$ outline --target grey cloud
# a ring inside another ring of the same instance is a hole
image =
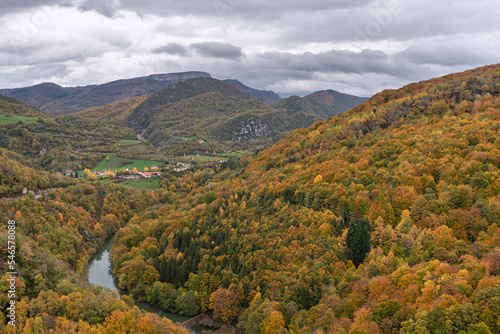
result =
[[[111,18],[115,16],[120,8],[120,0],[86,0],[80,4],[78,8],[83,11],[94,11]]]
[[[290,0],[279,2],[275,2],[260,0],[251,1],[245,0],[213,0],[209,1],[203,0],[178,1],[174,0],[166,0],[162,1],[152,0],[136,1],[138,0],[120,0],[120,8],[134,11],[141,15],[164,15],[169,16],[175,13],[174,15],[200,15],[204,17],[211,16],[222,18],[239,17],[244,17],[255,20],[261,19],[272,20],[282,16],[283,13],[289,11],[321,11],[357,7],[368,4],[371,0],[353,0],[348,2],[343,0],[323,1],[325,0],[312,0],[308,1],[298,0]]]
[[[78,0],[18,0],[14,1],[8,0],[0,0],[0,8],[3,10],[0,12],[0,16],[6,15],[23,11],[37,9],[43,6],[48,6],[71,7],[75,7]]]
[[[261,0],[252,1],[244,0],[192,0],[188,1],[166,0],[161,1],[155,0],[80,0],[0,0],[0,6],[4,14],[11,12],[36,8],[48,4],[52,5],[56,4],[65,7],[74,7],[84,11],[95,11],[112,18],[120,10],[130,10],[141,16],[150,15],[166,16],[191,15],[208,16],[222,18],[243,17],[253,20],[274,20],[282,16],[285,12],[294,11],[316,12],[331,10],[360,7],[368,4],[371,0],[353,0],[348,2],[343,0],[326,1],[322,0],[311,0],[306,2],[301,0],[289,0],[281,2],[273,2]]]
[[[60,78],[66,76],[69,72],[66,66],[62,64],[39,64],[28,67],[23,73],[28,77],[32,79],[36,79],[55,78],[53,77]]]
[[[204,57],[217,58],[230,59],[235,60],[243,58],[244,56],[242,48],[233,45],[229,43],[219,42],[211,41],[213,42],[206,42],[194,43],[190,45],[190,48],[196,51],[200,55]]]
[[[83,62],[91,57],[98,57],[110,50],[110,45],[98,44],[91,40],[79,42],[75,41],[66,45],[35,43],[33,46],[28,44],[16,49],[11,49],[15,52],[2,52],[2,57],[0,57],[0,66],[16,66],[43,64],[47,66],[68,61],[79,62]]]
[[[163,0],[0,0],[2,22],[0,26],[0,79],[3,83],[29,81],[27,66],[40,81],[43,70],[32,65],[47,66],[47,79],[65,71],[58,63],[73,70],[62,79],[63,83],[76,85],[135,75],[198,69],[209,72],[215,77],[231,77],[263,89],[274,89],[283,94],[319,89],[336,88],[361,95],[369,95],[385,88],[394,88],[403,84],[498,61],[500,29],[497,24],[500,8],[494,0],[459,1],[411,0],[286,0],[279,2],[260,0],[193,0],[185,1]],[[24,21],[33,22],[38,8],[45,4],[55,4],[76,9],[60,11],[65,15],[53,16],[47,25],[35,26],[40,31],[34,36],[23,32]],[[385,15],[392,4],[399,4],[400,8]],[[103,14],[93,22],[86,21],[97,16],[88,12]],[[160,41],[177,41],[165,45]],[[16,77],[13,73],[26,75]]]
[[[268,68],[285,68],[291,70],[306,72],[351,73],[357,74],[366,73],[383,73],[394,74],[403,70],[394,65],[392,61],[388,55],[382,51],[366,49],[358,52],[343,50],[333,50],[317,53],[306,52],[299,54],[276,52],[267,52],[262,54],[257,57],[259,64]]]
[[[442,41],[438,42],[436,41],[431,45],[424,43],[411,46],[395,55],[396,57],[417,65],[438,65],[451,67],[452,66],[472,64],[483,64],[488,62],[488,57],[485,57],[482,50],[472,47],[466,43],[459,45],[459,44]]]
[[[160,47],[157,48],[152,50],[153,53],[161,54],[165,53],[166,54],[182,56],[188,56],[189,54],[187,47],[177,43],[168,43],[167,45]]]
[[[459,34],[472,34],[498,30],[497,18],[500,13],[499,7],[493,1],[481,0],[474,2],[460,2],[454,5],[448,1],[438,2],[427,0],[415,1],[386,0],[373,2],[368,6],[361,7],[357,6],[337,8],[316,12],[304,11],[299,13],[284,8],[279,27],[271,38],[275,45],[288,46],[299,45],[303,43],[345,42],[354,43],[362,42],[397,41],[438,36],[455,36]],[[271,28],[277,27],[271,23]],[[256,25],[261,24],[260,20]]]

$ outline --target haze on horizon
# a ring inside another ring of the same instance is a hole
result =
[[[500,11],[497,3],[491,0],[466,1],[366,0],[340,1],[312,0],[307,2],[295,0],[276,2],[240,0],[180,1],[130,0],[0,0],[2,10],[0,28],[0,88],[24,87],[44,82],[52,82],[65,86],[74,86],[103,83],[119,79],[162,73],[189,71],[204,71],[219,79],[237,79],[249,86],[274,91],[283,96],[304,95],[317,90],[332,89],[360,96],[370,96],[386,88],[396,88],[408,83],[498,62],[500,29],[497,21]]]

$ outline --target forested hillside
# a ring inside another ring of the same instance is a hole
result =
[[[263,103],[268,106],[272,107],[279,103],[281,99],[279,95],[272,91],[261,90],[252,88],[245,85],[237,80],[232,79],[223,80],[223,81],[237,88],[244,93],[249,96]]]
[[[104,243],[106,239],[127,223],[133,215],[158,202],[158,198],[153,194],[112,185],[105,188],[64,177],[53,180],[51,176],[39,173],[27,167],[22,167],[6,158],[7,153],[3,149],[0,161],[2,195],[17,188],[34,183],[39,187],[49,187],[67,186],[66,188],[50,189],[37,198],[31,193],[20,199],[0,199],[0,221],[3,231],[7,231],[7,222],[15,220],[16,253],[12,258],[8,257],[11,248],[7,248],[8,234],[2,233],[0,239],[0,254],[1,289],[0,304],[4,311],[12,300],[8,295],[9,284],[7,280],[9,271],[8,261],[15,257],[16,279],[16,328],[7,324],[6,311],[0,315],[0,332],[5,333],[162,333],[186,334],[184,330],[171,322],[156,315],[142,313],[134,306],[131,298],[127,297],[120,299],[109,291],[100,287],[91,287],[83,274],[88,260]]]
[[[308,126],[321,118],[311,112],[302,110],[297,111],[277,110],[266,106],[260,102],[249,97],[239,90],[231,85],[212,78],[199,78],[176,83],[155,94],[137,107],[125,120],[125,125],[131,127],[154,145],[170,156],[177,156],[185,154],[213,154],[228,153],[235,150],[249,150],[267,147],[274,141],[277,135],[302,127]],[[202,140],[202,144],[197,141]]]
[[[133,97],[113,102],[109,104],[80,111],[72,114],[72,116],[84,118],[90,120],[104,120],[118,122],[118,123],[122,122],[143,102],[152,95],[143,95],[145,96]]]
[[[252,159],[231,160],[222,166],[201,166],[181,177],[164,175],[163,207],[135,216],[117,235],[112,257],[120,284],[138,297],[173,311],[189,314],[212,311],[216,319],[233,324],[246,333],[500,333],[500,195],[500,66],[495,65],[382,92],[348,113],[297,131]]]
[[[318,116],[321,120],[325,120],[331,117],[338,115],[340,112],[328,106],[313,99],[307,98],[302,98],[298,96],[291,96],[279,102],[276,106],[276,108],[284,109],[299,112],[307,112],[312,113]]]
[[[345,112],[355,107],[369,99],[347,94],[341,93],[337,91],[329,89],[329,90],[318,91],[308,95],[303,98],[306,99],[311,99],[330,107],[335,110],[339,113]]]
[[[18,100],[12,98],[5,95],[0,95],[0,115],[5,115],[12,116],[16,115],[20,116],[37,117],[46,117],[48,116],[37,109],[22,102]]]
[[[29,166],[53,172],[57,171],[61,172],[67,169],[76,169],[91,168],[103,158],[102,153],[117,151],[115,145],[119,139],[137,139],[132,130],[123,126],[102,121],[96,121],[86,120],[70,116],[62,116],[46,122],[42,118],[37,122],[26,123],[20,122],[9,124],[0,124],[0,147],[19,154],[23,159],[23,163]]]

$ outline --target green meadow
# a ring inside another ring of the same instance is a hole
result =
[[[160,161],[156,161],[137,159],[129,159],[112,155],[108,155],[108,156],[99,162],[91,171],[120,170],[124,168],[131,170],[135,167],[139,171],[143,171],[145,166],[150,170],[152,165],[156,165],[159,167],[164,163]],[[79,175],[83,175],[83,170],[81,171],[77,171]]]
[[[12,124],[21,121],[25,123],[35,122],[39,121],[37,117],[13,116],[12,116],[0,115],[0,124]],[[53,121],[56,119],[54,118],[43,118],[44,121]]]
[[[137,144],[141,142],[138,140],[130,140],[127,139],[123,140],[119,140],[117,143],[121,145],[126,145]]]
[[[109,183],[113,183],[140,190],[144,189],[148,190],[152,190],[160,188],[160,180],[159,176],[154,178],[137,179],[131,180],[119,180],[115,181],[103,182],[105,184]]]

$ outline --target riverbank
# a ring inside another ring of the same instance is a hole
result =
[[[128,292],[118,287],[118,282],[112,273],[112,268],[110,258],[110,253],[113,240],[112,236],[104,245],[89,261],[88,274],[88,280],[91,284],[108,288],[117,292],[119,296],[128,295]],[[161,308],[146,302],[137,301],[135,298],[133,303],[141,310],[151,313],[155,313],[161,317],[165,317],[173,322],[182,324],[194,318],[189,316],[184,316],[167,312],[162,309]],[[191,329],[196,333],[203,331],[213,331],[213,329],[193,324]]]

